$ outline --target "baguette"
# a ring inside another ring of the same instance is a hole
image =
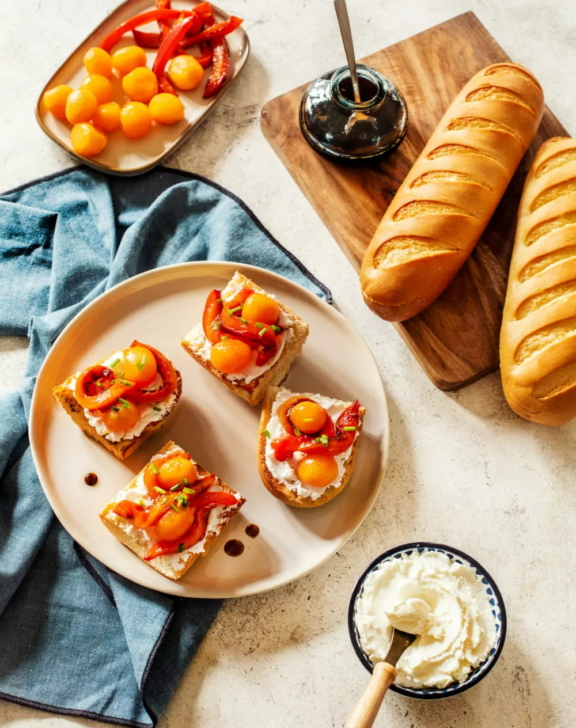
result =
[[[296,486],[284,482],[274,475],[267,462],[268,427],[273,413],[274,403],[279,395],[292,397],[297,395],[289,390],[279,387],[269,387],[265,396],[261,413],[258,443],[258,461],[260,477],[267,490],[278,499],[291,506],[299,508],[311,508],[320,506],[334,499],[347,485],[351,477],[360,439],[366,408],[360,407],[357,431],[351,450],[344,460],[340,481],[335,485],[330,485],[322,490],[309,488],[307,490],[317,490],[313,497],[298,493]],[[330,399],[331,404],[340,405],[345,408],[353,403]],[[320,395],[306,393],[298,396],[308,397],[313,400]],[[330,398],[322,397],[323,401]]]
[[[403,321],[418,314],[441,294],[466,260],[479,240],[502,197],[520,161],[538,129],[544,108],[543,92],[537,80],[523,67],[510,63],[501,63],[484,68],[467,83],[450,106],[394,197],[377,229],[364,257],[360,277],[364,301],[379,316],[390,321]]]
[[[192,358],[213,375],[225,386],[253,406],[259,404],[264,397],[268,387],[279,385],[287,376],[293,362],[301,352],[309,332],[309,326],[296,313],[277,300],[278,308],[291,322],[290,326],[291,334],[286,342],[279,358],[271,367],[250,381],[235,378],[221,372],[213,366],[205,351],[207,341],[200,323],[194,327],[181,341],[181,345]],[[222,293],[223,297],[228,290],[235,291],[244,287],[260,293],[266,293],[263,289],[239,272],[235,272],[234,276]]]
[[[568,138],[553,138],[544,143],[537,153],[526,180],[520,205],[503,318],[500,343],[501,370],[504,393],[511,408],[519,415],[534,422],[553,426],[563,424],[576,417],[576,140]]]
[[[242,496],[218,478],[208,491],[224,491],[237,497],[238,504],[219,507],[217,517],[209,517],[206,535],[200,547],[196,546],[178,553],[165,556],[159,556],[147,562],[150,566],[168,578],[176,580],[184,575],[198,558],[206,554],[214,542],[246,501]],[[151,546],[150,538],[145,530],[135,528],[129,520],[115,514],[113,510],[119,501],[125,498],[126,493],[137,488],[147,466],[128,484],[125,490],[120,492],[115,500],[106,505],[100,514],[101,521],[112,534],[123,544],[133,551],[143,561]],[[160,459],[169,453],[184,454],[184,450],[171,440],[157,453],[151,458],[150,462]],[[208,474],[197,462],[192,460],[200,477]]]

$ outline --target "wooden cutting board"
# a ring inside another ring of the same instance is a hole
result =
[[[263,107],[261,123],[264,134],[329,230],[355,267],[359,268],[364,252],[386,208],[448,106],[466,82],[483,67],[510,59],[472,12],[468,12],[364,58],[362,62],[375,68],[396,83],[405,97],[409,113],[408,133],[397,150],[379,161],[356,167],[327,160],[312,150],[301,135],[298,119],[300,101],[306,86],[302,86],[270,101]],[[435,385],[444,390],[454,390],[471,383],[499,366],[498,341],[518,204],[524,179],[536,150],[548,137],[569,135],[547,107],[541,126],[483,237],[469,260],[443,294],[421,314],[395,326]],[[374,335],[390,324],[374,316]]]

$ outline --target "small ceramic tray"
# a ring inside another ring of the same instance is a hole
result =
[[[99,45],[102,39],[122,22],[138,14],[155,9],[152,0],[127,0],[111,13],[68,58],[43,87],[36,105],[36,117],[43,131],[79,161],[106,173],[118,175],[136,175],[147,171],[170,155],[193,131],[211,111],[242,70],[249,53],[249,39],[242,26],[226,37],[230,52],[231,61],[229,79],[225,85],[213,98],[202,99],[203,90],[209,75],[208,68],[200,85],[195,91],[178,92],[185,108],[185,118],[171,126],[156,126],[142,139],[127,139],[120,128],[108,136],[108,145],[97,157],[87,158],[80,156],[72,150],[69,139],[71,126],[66,122],[60,121],[47,111],[42,100],[45,91],[58,85],[65,84],[77,89],[87,74],[83,64],[83,57],[89,48]],[[113,81],[113,99],[122,106],[126,101],[119,78],[115,77]],[[177,10],[189,10],[199,3],[192,1],[173,0],[172,7]],[[113,51],[135,43],[130,31],[119,43],[115,45]],[[218,22],[226,19],[230,16],[212,4],[215,17]],[[152,66],[157,49],[146,50],[148,57],[148,67]],[[141,28],[157,30],[156,23]]]

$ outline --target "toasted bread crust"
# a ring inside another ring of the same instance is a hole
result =
[[[54,387],[53,394],[61,406],[69,415],[74,422],[85,434],[98,442],[119,459],[124,460],[130,456],[144,441],[163,426],[175,410],[182,393],[182,379],[180,373],[176,371],[178,382],[175,392],[176,398],[173,408],[160,420],[148,424],[139,436],[128,440],[121,440],[117,442],[111,442],[97,432],[90,424],[84,413],[84,409],[77,401],[69,385],[74,377],[70,377],[62,384]]]
[[[183,552],[180,556],[180,566],[169,569],[163,562],[161,556],[146,563],[161,574],[173,580],[177,580],[184,575],[198,558],[205,555],[230,521],[238,512],[246,500],[244,497],[240,497],[238,504],[228,507],[220,522],[218,530],[207,535],[204,545],[204,551],[200,553]],[[124,545],[133,551],[143,561],[149,549],[149,545],[142,539],[137,538],[137,534],[130,534],[125,531],[109,517],[117,501],[112,501],[100,512],[100,519],[109,531]],[[175,443],[170,441],[152,457],[151,461],[156,459],[173,450],[186,452]],[[218,485],[222,491],[238,495],[238,493],[219,478]],[[196,461],[192,459],[200,476],[208,474],[206,470]],[[133,485],[144,470],[146,465],[129,484]],[[125,520],[115,515],[115,519]]]
[[[267,388],[271,386],[278,386],[287,376],[293,362],[301,352],[309,332],[308,324],[301,319],[296,313],[283,304],[277,301],[278,305],[282,312],[292,320],[292,337],[286,343],[279,359],[273,366],[248,384],[240,380],[236,381],[229,379],[226,375],[219,371],[206,359],[199,352],[200,347],[186,339],[181,339],[181,344],[187,353],[204,368],[212,374],[225,386],[253,406],[259,404],[265,396]],[[264,289],[236,271],[234,279],[245,287],[265,294]]]
[[[315,500],[309,497],[300,496],[287,486],[280,482],[271,472],[266,464],[265,451],[267,438],[265,432],[271,416],[272,406],[281,387],[269,387],[264,398],[259,428],[258,449],[258,463],[260,476],[263,483],[270,493],[290,506],[301,508],[312,508],[320,506],[332,500],[345,488],[351,477],[358,447],[360,441],[366,408],[361,407],[359,413],[359,424],[356,437],[353,444],[351,452],[345,463],[345,468],[341,483],[338,487],[333,486],[327,487],[320,497]],[[294,393],[296,396],[301,393]]]

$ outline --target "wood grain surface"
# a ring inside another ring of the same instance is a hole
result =
[[[270,101],[263,107],[261,123],[264,134],[352,264],[357,268],[380,220],[395,193],[448,106],[464,84],[483,67],[510,59],[472,12],[468,12],[364,58],[362,62],[375,68],[396,83],[406,99],[409,115],[408,133],[399,147],[386,158],[360,166],[353,166],[332,161],[317,154],[305,141],[299,129],[298,112],[305,85]],[[471,383],[498,367],[498,341],[518,205],[524,179],[537,148],[550,136],[567,136],[567,132],[547,107],[540,128],[489,225],[471,257],[442,295],[422,313],[396,327],[434,384],[443,390],[454,390]],[[391,325],[375,316],[376,329]]]

